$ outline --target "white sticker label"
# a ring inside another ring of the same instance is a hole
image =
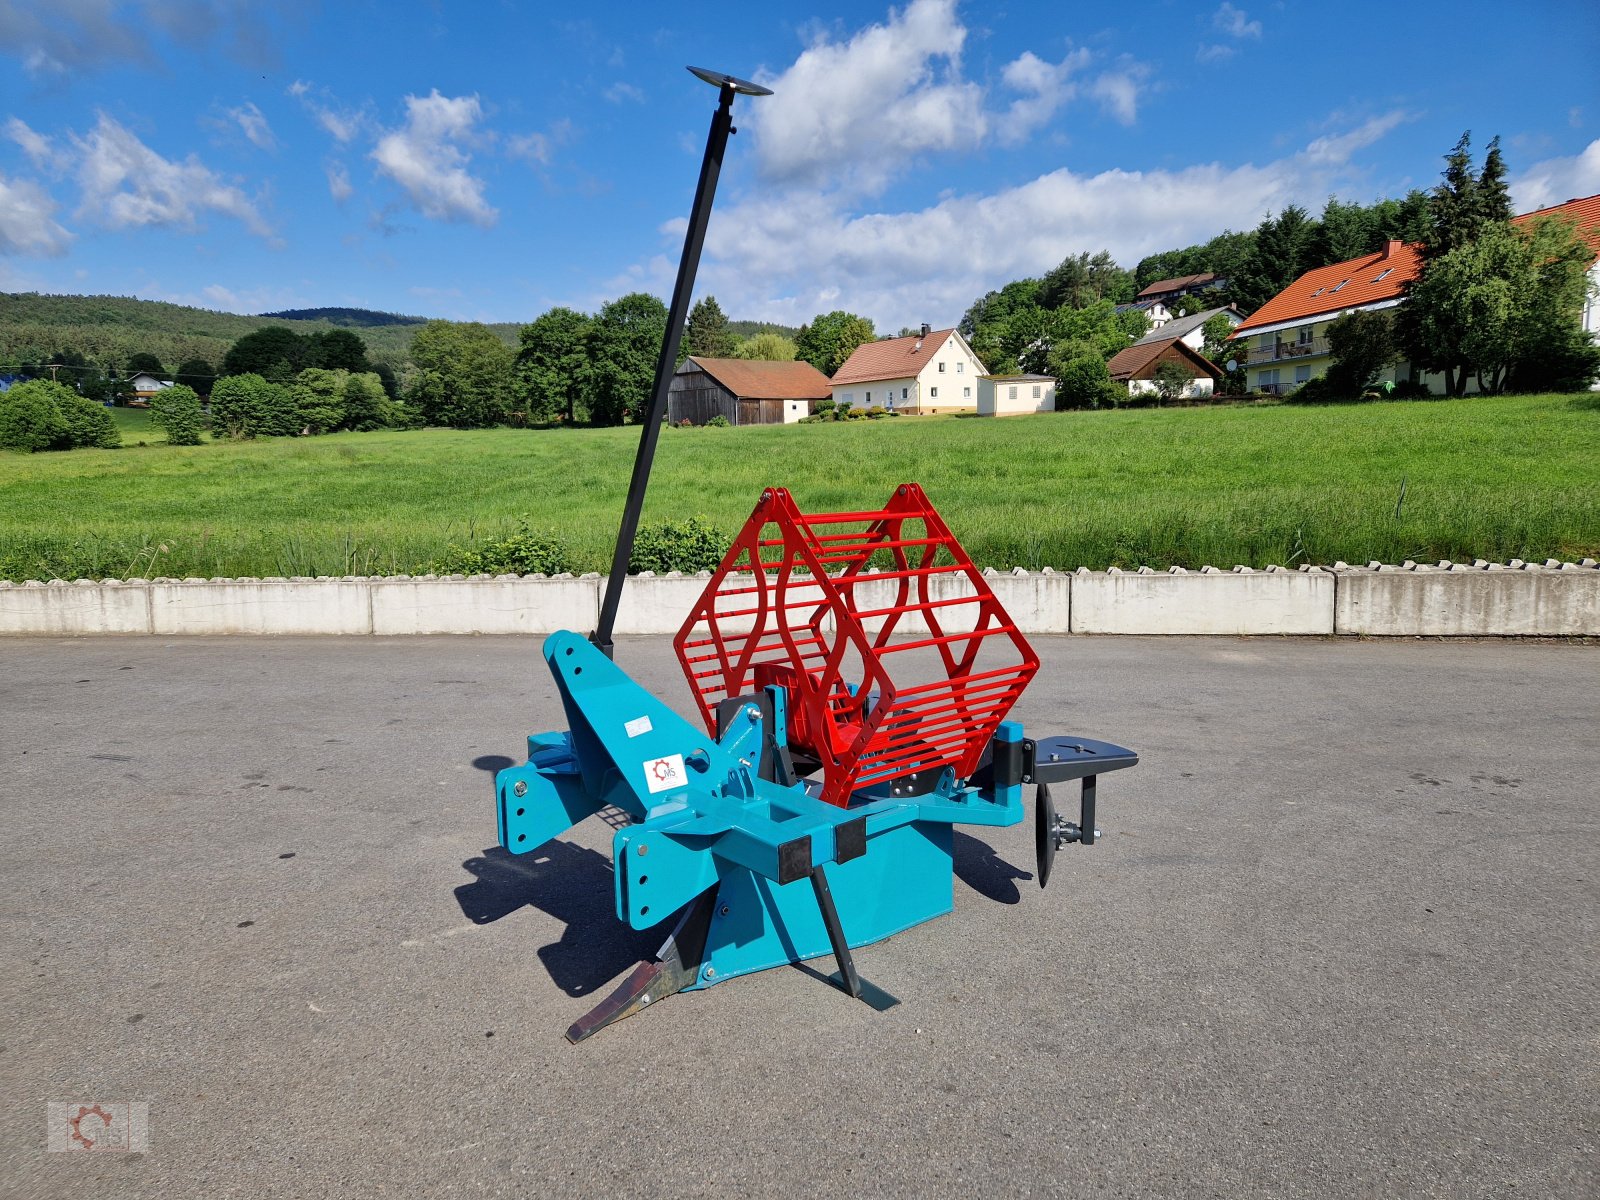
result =
[[[684,760],[682,754],[673,754],[664,757],[644,760],[643,767],[649,792],[656,793],[687,784]]]
[[[629,721],[625,723],[625,730],[629,738],[634,738],[650,732],[654,729],[649,717],[645,715]]]

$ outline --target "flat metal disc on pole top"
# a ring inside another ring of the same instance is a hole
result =
[[[690,66],[686,68],[703,81],[720,88],[724,86],[731,87],[736,93],[753,96],[767,96],[773,94],[771,90],[760,85],[733,76],[699,67]]]

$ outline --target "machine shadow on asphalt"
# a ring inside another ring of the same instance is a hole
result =
[[[1036,877],[1032,872],[1015,867],[997,854],[989,845],[978,838],[957,830],[954,834],[953,861],[955,876],[975,892],[994,902],[1010,905],[1018,904],[1022,898],[1016,881],[1031,881]]]
[[[454,889],[454,896],[464,915],[475,924],[491,924],[530,906],[566,924],[560,938],[536,951],[554,983],[568,996],[589,996],[654,952],[663,935],[659,927],[636,932],[618,924],[610,901],[614,891],[612,862],[605,854],[557,839],[531,854],[515,856],[498,845],[465,860],[461,866],[477,878]]]

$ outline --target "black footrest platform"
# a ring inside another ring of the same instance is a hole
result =
[[[1024,782],[1049,784],[1097,775],[1134,766],[1139,760],[1135,751],[1108,742],[1068,735],[1054,735],[1025,743],[1022,770]]]

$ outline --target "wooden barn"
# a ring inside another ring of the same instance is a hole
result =
[[[811,414],[817,401],[831,396],[830,380],[808,362],[801,361],[783,362],[689,356],[678,368],[669,386],[668,419],[673,424],[703,425],[720,415],[732,425],[778,424],[794,423]]]

